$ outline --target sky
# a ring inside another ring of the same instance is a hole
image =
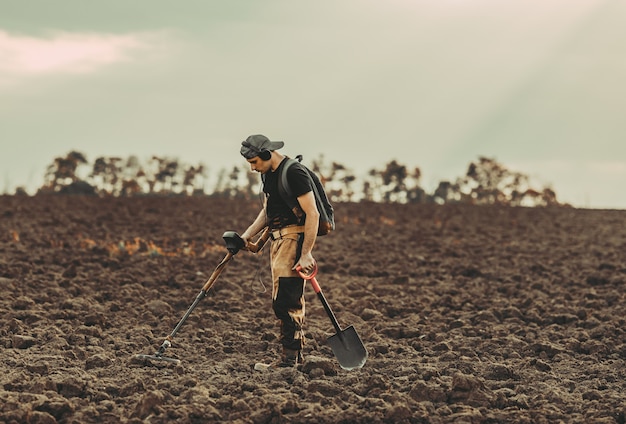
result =
[[[537,188],[552,187],[559,201],[583,208],[626,209],[626,83],[626,2],[622,0],[243,0],[214,1],[114,0],[91,2],[81,0],[0,0],[0,192],[10,192],[18,185],[32,190],[41,186],[46,169],[56,158],[75,150],[84,153],[90,162],[101,156],[174,157],[187,164],[204,163],[212,174],[223,168],[245,163],[239,153],[240,142],[252,133],[286,142],[282,153],[339,162],[360,176],[393,160],[422,171],[422,187],[431,193],[439,182],[464,176],[469,164],[482,156],[495,159],[509,169],[529,175]]]

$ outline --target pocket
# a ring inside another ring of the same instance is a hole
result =
[[[301,299],[303,295],[304,287],[304,282],[302,278],[296,277],[280,277],[278,290],[276,298],[274,302],[274,310],[277,312],[287,312],[290,310],[298,309],[302,308],[302,304]]]

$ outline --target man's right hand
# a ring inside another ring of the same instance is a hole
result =
[[[266,227],[257,240],[253,243],[248,234],[248,232],[244,232],[242,236],[239,236],[244,240],[245,249],[251,252],[256,253],[263,247],[269,238],[270,233],[267,227]]]
[[[244,234],[240,236],[243,241],[244,245],[243,249],[249,251],[251,242],[249,236],[244,233]]]

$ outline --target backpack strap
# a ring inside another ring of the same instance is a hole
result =
[[[295,206],[300,206],[292,191],[289,185],[287,177],[287,172],[290,167],[295,164],[300,162],[295,159],[288,158],[282,170],[282,173],[280,177],[279,190],[280,191],[282,185],[282,190],[284,194],[283,198],[284,198],[291,208],[293,204],[290,204],[288,199],[295,199]],[[312,178],[309,170],[305,169],[307,172],[312,189],[312,191],[316,199],[320,199],[320,194],[315,182]],[[302,159],[302,155],[298,155],[297,158]]]
[[[290,203],[289,199],[294,199],[297,204],[297,199],[295,199],[287,178],[288,170],[291,166],[300,162],[295,159],[287,158],[286,161],[281,170],[281,173],[279,177],[279,181],[278,188],[282,198],[287,202],[290,207],[294,207],[294,204]]]

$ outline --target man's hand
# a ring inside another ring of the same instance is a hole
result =
[[[243,239],[244,246],[243,250],[249,250],[249,248],[250,240],[248,236],[244,234],[245,235],[241,235],[242,241]]]
[[[270,236],[269,229],[266,227],[256,241],[253,241],[251,236],[248,235],[251,234],[247,231],[241,236],[240,236],[243,241],[244,245],[243,250],[249,251],[253,253],[257,253],[263,248]]]
[[[316,262],[311,253],[301,255],[299,260],[293,268],[295,271],[299,266],[302,272],[306,274],[311,274],[315,269]]]

